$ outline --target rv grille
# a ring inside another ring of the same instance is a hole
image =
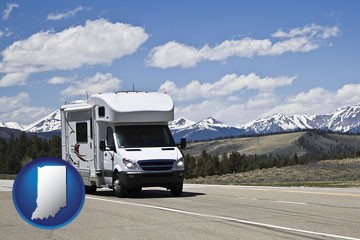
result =
[[[142,160],[138,161],[139,166],[145,171],[162,171],[171,170],[175,162],[174,160]]]

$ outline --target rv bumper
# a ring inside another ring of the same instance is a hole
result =
[[[184,170],[176,170],[178,171],[164,172],[120,172],[121,179],[126,187],[130,188],[145,187],[167,187],[165,188],[172,187],[182,185],[183,183],[185,172]]]

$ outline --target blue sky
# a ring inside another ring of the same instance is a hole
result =
[[[185,117],[195,121],[211,116],[231,125],[241,125],[257,118],[279,112],[287,114],[305,114],[328,113],[342,106],[360,103],[360,49],[358,45],[360,41],[360,1],[350,1],[180,1],[4,1],[0,1],[0,122],[16,121],[27,125],[58,108],[67,100],[84,99],[86,94],[122,90],[131,90],[134,83],[136,90],[168,92],[173,98],[176,106],[176,117]]]

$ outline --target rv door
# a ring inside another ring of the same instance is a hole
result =
[[[94,165],[94,160],[93,137],[93,133],[91,121],[91,110],[85,110],[87,111],[68,112],[67,122],[69,131],[68,132],[68,138],[70,150],[69,153],[69,159],[78,170],[83,178],[85,185],[87,185],[87,181],[89,181],[90,172],[90,168]]]

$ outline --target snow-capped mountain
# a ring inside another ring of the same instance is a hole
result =
[[[329,114],[315,115],[297,115],[287,116],[283,114],[279,113],[268,117],[258,119],[242,126],[239,128],[243,128],[246,132],[251,133],[263,134],[274,133],[297,130],[300,129],[315,129],[330,130],[335,132],[350,133],[355,133],[360,132],[360,104],[357,105],[342,107]]]
[[[325,124],[320,128],[326,128],[336,132],[356,132],[355,129],[359,132],[360,126],[360,104],[357,105],[342,107],[331,113],[329,117],[330,117],[326,124]]]
[[[263,134],[290,131],[298,129],[313,129],[313,126],[311,124],[311,117],[307,116],[299,115],[287,116],[281,113],[280,113],[267,117],[258,119],[240,127],[244,129],[246,132]]]
[[[190,126],[194,124],[196,122],[187,119],[183,117],[177,119],[173,121],[170,121],[169,123],[169,127],[172,131],[179,130],[190,127]]]
[[[191,141],[211,139],[222,137],[237,136],[243,133],[244,130],[233,127],[227,125],[211,117],[210,117],[201,121],[193,123],[187,127],[179,127],[173,124],[169,125],[171,131],[177,143],[181,138],[185,138]],[[191,121],[186,122],[190,123]]]
[[[24,127],[24,131],[35,133],[44,132],[49,132],[59,130],[61,129],[60,110],[56,110],[43,118],[34,123],[29,125],[25,128]]]
[[[197,122],[192,121],[185,118],[180,118],[173,121],[169,122],[169,127],[177,142],[184,137],[190,141],[203,140],[225,137],[244,135],[278,133],[292,131],[300,129],[315,129],[330,130],[335,132],[348,133],[360,133],[360,104],[350,106],[346,106],[338,109],[328,114],[314,115],[293,115],[289,116],[279,113],[273,115],[268,117],[261,118],[239,127],[235,127],[229,126],[211,117],[205,119],[201,121]],[[60,111],[56,110],[38,121],[27,126],[23,126],[15,122],[8,122],[4,123],[0,122],[0,127],[20,130],[34,133],[38,133],[60,131],[61,127],[60,116]]]
[[[24,126],[16,122],[4,122],[6,123],[0,122],[0,127],[8,128],[13,129],[19,130],[23,131],[24,130]]]

